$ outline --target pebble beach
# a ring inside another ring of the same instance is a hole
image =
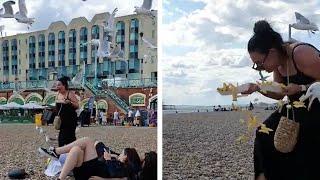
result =
[[[220,180],[243,179],[247,180],[254,178],[253,165],[253,143],[240,143],[235,140],[240,136],[246,132],[246,125],[239,123],[239,119],[247,119],[248,116],[246,112],[226,111],[228,112],[212,112],[165,114],[163,117],[163,179],[215,179]],[[262,121],[274,111],[256,110],[251,112],[255,116]]]
[[[39,146],[47,147],[50,145],[56,145],[58,141],[52,140],[48,145],[45,140],[45,136],[37,131],[34,124],[0,124],[0,180],[9,179],[7,176],[9,170],[20,168],[24,168],[30,176],[26,179],[38,180],[43,179],[56,179],[47,177],[44,174],[44,170],[47,158],[40,157],[37,151]],[[145,152],[153,151],[157,151],[157,128],[141,127],[129,127],[97,126],[93,126],[91,127],[82,127],[77,133],[77,138],[85,137],[89,137],[95,140],[101,141],[117,152],[121,152],[124,147],[134,147],[142,158]],[[54,130],[53,126],[42,126],[42,128],[50,138],[55,139],[59,131]]]

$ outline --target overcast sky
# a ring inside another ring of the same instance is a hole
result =
[[[116,16],[121,16],[131,14],[133,14],[134,6],[141,6],[144,0],[88,0],[84,1],[80,0],[25,0],[28,12],[28,16],[35,18],[35,22],[32,27],[29,31],[33,31],[47,29],[49,25],[53,22],[62,20],[67,24],[74,18],[82,16],[86,17],[90,22],[95,14],[99,13],[108,12],[112,12],[115,7],[119,9]],[[5,25],[5,32],[9,35],[20,33],[28,32],[27,26],[23,24],[17,23],[15,19],[0,19],[0,25]],[[158,0],[153,0],[153,4],[152,9],[157,9],[157,4]],[[15,13],[18,9],[18,0],[15,0],[16,3],[13,7]],[[0,4],[1,4],[7,0],[0,0]]]
[[[217,93],[216,88],[222,86],[223,82],[241,83],[252,82],[256,82],[259,78],[258,72],[251,69],[252,64],[246,51],[247,43],[252,34],[252,29],[255,21],[262,19],[268,20],[276,31],[280,32],[286,41],[288,38],[288,24],[295,22],[294,12],[297,11],[313,21],[319,24],[320,20],[320,1],[316,0],[306,1],[307,0],[299,1],[290,0],[284,1],[268,0],[175,0],[163,0],[163,23],[162,28],[163,32],[166,36],[162,37],[163,47],[163,53],[162,68],[164,71],[163,86],[164,104],[204,105],[231,104],[231,97],[227,96],[222,96]],[[308,32],[293,30],[292,37],[301,41],[309,42],[320,48],[320,42],[319,33],[308,35]],[[239,104],[246,103],[258,97],[260,101],[268,102],[272,101],[257,94],[244,98],[239,98]]]

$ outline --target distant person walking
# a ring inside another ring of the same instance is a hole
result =
[[[119,113],[117,109],[114,113],[113,120],[114,125],[116,126],[119,120]]]
[[[128,114],[128,122],[131,126],[133,123],[134,117],[134,113],[132,109],[130,107]]]
[[[135,121],[134,125],[139,126],[141,125],[141,114],[139,110],[140,109],[137,109],[135,115]]]
[[[254,108],[252,101],[251,103],[250,101],[249,110],[253,110]]]

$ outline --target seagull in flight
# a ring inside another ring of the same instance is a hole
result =
[[[138,7],[136,6],[133,8],[135,8],[134,12],[138,14],[143,14],[149,16],[151,16],[153,18],[155,17],[152,11],[151,10],[152,4],[152,0],[144,0],[142,5],[140,6],[142,7]]]
[[[117,46],[119,45],[117,43],[112,49],[110,53],[107,57],[113,59],[123,59],[124,57],[124,51],[120,48],[122,47]]]
[[[0,10],[0,18],[14,18],[13,10],[12,5],[16,4],[15,3],[14,1],[7,1],[3,3],[4,10],[2,7]]]
[[[27,17],[28,12],[26,7],[25,0],[19,0],[19,10],[14,16],[14,17],[19,23],[23,23],[28,25],[28,29],[32,24],[32,22],[33,24],[35,20],[36,19],[32,18]]]
[[[142,37],[143,42],[146,44],[148,48],[153,49],[157,49],[157,46],[150,42],[150,40],[144,37]]]
[[[104,39],[93,39],[90,41],[89,42],[80,44],[80,46],[84,46],[90,44],[88,45],[93,45],[97,47],[98,47],[98,49],[96,53],[98,57],[107,57],[110,53],[110,42],[109,42],[107,37],[102,38]]]
[[[311,22],[305,17],[299,13],[297,12],[295,12],[296,19],[296,23],[290,24],[290,26],[296,29],[301,30],[307,30],[313,33],[315,32],[313,31],[319,31],[318,27],[315,23]]]
[[[109,33],[114,31],[114,22],[116,13],[118,10],[118,8],[115,8],[111,14],[109,16],[105,24],[101,25],[104,27],[104,31],[106,32],[110,32]]]

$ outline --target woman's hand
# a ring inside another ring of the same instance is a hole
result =
[[[258,85],[253,83],[249,83],[249,85],[248,83],[249,87],[247,91],[240,93],[243,94],[251,94],[259,90],[260,89]]]
[[[70,104],[72,102],[68,99],[66,99],[65,102],[66,104]]]
[[[293,95],[298,93],[301,92],[301,89],[300,85],[295,84],[291,83],[289,85],[284,88],[284,93],[287,95]]]
[[[111,160],[111,154],[107,153],[109,152],[104,152],[104,159],[107,160]]]

